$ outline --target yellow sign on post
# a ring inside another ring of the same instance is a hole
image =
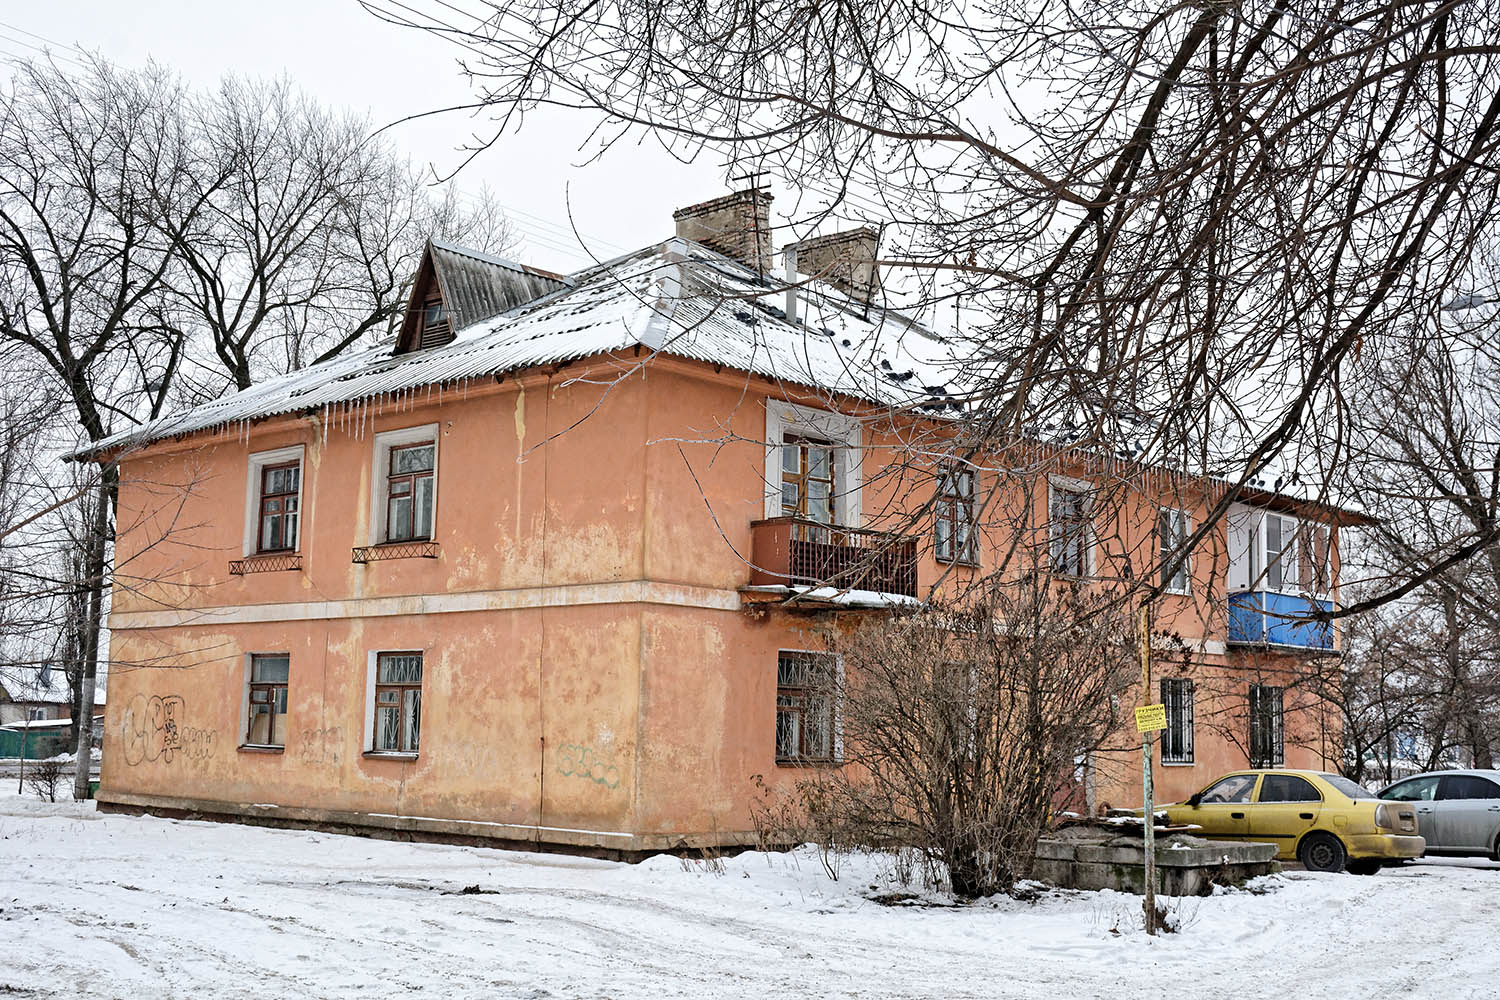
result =
[[[1165,730],[1167,726],[1165,704],[1154,704],[1136,708],[1135,713],[1138,732],[1144,733]]]

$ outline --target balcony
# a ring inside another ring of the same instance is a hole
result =
[[[912,536],[830,525],[794,517],[779,517],[752,522],[751,586],[828,587],[836,591],[867,591],[916,599],[917,592],[917,539]]]
[[[1332,610],[1332,602],[1298,595],[1259,591],[1233,593],[1229,595],[1228,640],[1231,644],[1269,645],[1312,650],[1331,650],[1335,649],[1333,630],[1330,624],[1313,620],[1314,612]]]

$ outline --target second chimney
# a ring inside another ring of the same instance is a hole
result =
[[[827,282],[851,298],[868,304],[880,289],[879,273],[875,262],[878,248],[879,231],[871,227],[862,227],[854,230],[814,237],[790,245],[783,250],[795,253],[796,269],[801,275]]]
[[[768,271],[771,261],[771,236],[769,208],[773,196],[767,191],[751,188],[680,209],[673,213],[677,236],[696,241],[713,250],[740,261],[764,276]]]

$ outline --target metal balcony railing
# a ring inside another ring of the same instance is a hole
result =
[[[752,522],[752,585],[827,586],[840,590],[860,590],[917,597],[917,539],[912,536],[834,525],[788,516]]]

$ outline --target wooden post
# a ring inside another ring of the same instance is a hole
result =
[[[1155,893],[1156,871],[1154,824],[1153,755],[1153,731],[1142,731],[1144,812],[1144,836],[1143,840],[1145,885],[1145,926],[1148,936],[1157,934],[1157,915]],[[1140,610],[1140,651],[1142,674],[1142,704],[1154,704],[1151,694],[1150,636],[1150,618],[1149,605],[1143,603]]]

